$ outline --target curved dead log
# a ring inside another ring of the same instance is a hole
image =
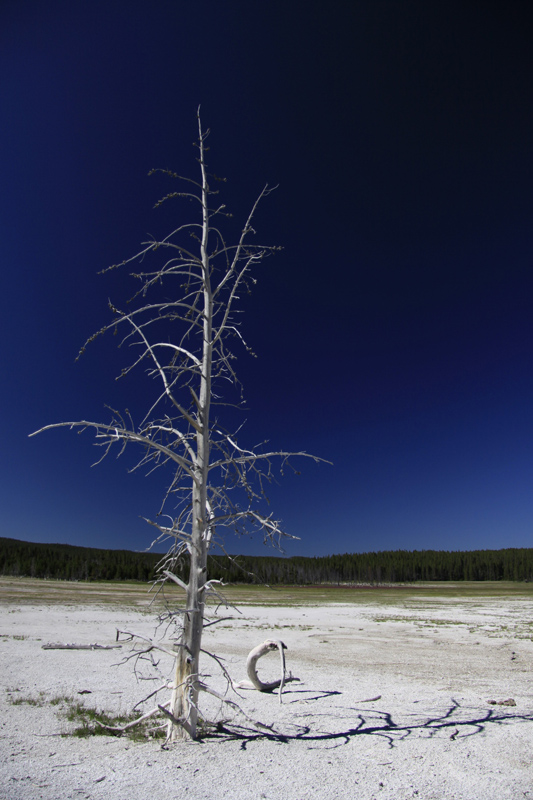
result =
[[[300,680],[286,673],[284,650],[288,648],[281,640],[267,640],[254,648],[249,654],[247,660],[247,673],[250,679],[249,681],[242,681],[235,685],[237,688],[250,689],[256,689],[262,692],[270,692],[279,688],[279,702],[282,703],[282,693],[285,683],[291,681]],[[281,679],[266,683],[260,680],[257,674],[257,661],[265,654],[276,649],[280,651],[281,671]]]
[[[247,660],[247,674],[254,688],[262,692],[269,692],[282,687],[285,681],[285,659],[284,650],[288,648],[281,640],[266,640],[253,649],[249,654]],[[281,678],[275,681],[266,683],[261,681],[257,674],[257,661],[264,655],[279,648],[281,660]]]

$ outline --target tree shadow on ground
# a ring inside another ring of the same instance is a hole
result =
[[[337,707],[326,713],[310,713],[305,715],[314,718],[309,724],[283,723],[277,726],[258,728],[226,722],[219,723],[214,730],[205,736],[205,740],[241,741],[241,749],[245,749],[250,742],[267,739],[282,744],[287,744],[293,741],[304,741],[316,745],[329,743],[331,747],[346,745],[355,737],[372,736],[385,740],[391,750],[409,738],[417,737],[426,738],[444,737],[453,741],[481,734],[489,727],[524,722],[533,722],[533,713],[504,712],[493,708],[487,709],[464,706],[452,698],[448,706],[436,714],[415,713],[416,719],[411,721],[396,720],[391,713],[383,710],[354,707]],[[334,717],[352,718],[353,722],[336,729],[332,723]],[[315,701],[342,693],[334,692],[316,692],[308,700]],[[321,729],[321,720],[324,716],[329,721],[328,730]]]

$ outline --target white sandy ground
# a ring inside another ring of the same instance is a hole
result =
[[[116,628],[128,628],[151,636],[154,619],[142,610],[87,606],[4,604],[0,609],[1,676],[4,689],[0,693],[0,797],[4,800],[87,798],[94,800],[217,800],[343,798],[362,800],[449,800],[515,800],[533,797],[533,600],[523,598],[477,600],[411,600],[394,604],[369,603],[292,607],[244,606],[242,616],[206,630],[205,646],[223,656],[235,680],[244,679],[246,653],[265,638],[282,638],[288,646],[287,665],[301,680],[287,685],[281,706],[277,696],[243,691],[242,705],[249,714],[275,727],[280,736],[265,737],[245,720],[221,708],[218,702],[207,703],[210,714],[234,718],[236,735],[223,734],[199,743],[184,743],[165,751],[157,740],[139,744],[123,738],[94,737],[82,740],[58,735],[72,727],[52,705],[13,704],[9,698],[74,696],[102,709],[128,711],[148,690],[146,682],[137,684],[129,666],[113,666],[127,650],[42,650],[44,642],[114,643]],[[277,678],[278,656],[273,653],[260,661],[263,679]],[[224,688],[214,663],[204,659],[203,667],[215,687]],[[515,706],[488,703],[514,698]]]

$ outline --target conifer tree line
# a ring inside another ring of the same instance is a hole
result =
[[[433,550],[411,551],[401,550],[313,557],[245,556],[210,556],[210,576],[229,583],[254,583],[294,585],[338,584],[380,584],[425,581],[533,581],[533,548],[509,548],[498,550],[452,551],[437,551]],[[0,537],[0,574],[6,576],[32,577],[45,579],[87,581],[151,581],[162,554],[153,553],[98,549],[60,544],[33,543]],[[188,573],[185,558],[176,574],[183,577]]]

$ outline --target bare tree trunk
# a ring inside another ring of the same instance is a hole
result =
[[[198,690],[199,660],[203,627],[204,605],[203,595],[206,578],[207,547],[200,541],[200,552],[198,557],[197,549],[193,546],[191,554],[190,576],[187,594],[187,610],[185,615],[184,626],[176,659],[175,680],[170,707],[170,712],[176,720],[180,721],[179,725],[169,721],[168,741],[176,741],[180,739],[195,739],[197,735],[198,709]]]
[[[202,200],[202,234],[200,248],[201,252],[203,295],[203,339],[199,399],[193,392],[193,398],[196,404],[196,448],[195,471],[192,489],[192,530],[190,550],[190,572],[186,596],[187,608],[176,666],[175,682],[170,710],[175,719],[184,720],[179,726],[169,720],[169,741],[184,738],[197,738],[199,661],[203,628],[205,597],[205,586],[207,579],[207,556],[211,539],[210,516],[207,493],[210,457],[209,442],[213,347],[213,298],[211,286],[211,268],[208,252],[209,226],[208,186],[204,157],[204,141],[200,127],[199,143],[202,180],[201,196]]]

